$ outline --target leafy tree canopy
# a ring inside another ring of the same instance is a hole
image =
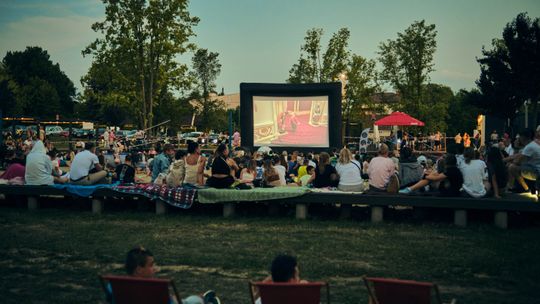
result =
[[[4,115],[11,116],[24,115],[44,119],[53,119],[57,114],[70,118],[73,114],[75,102],[75,87],[71,81],[60,68],[59,63],[53,64],[47,51],[39,47],[28,47],[23,51],[7,52],[0,65],[0,106],[3,111]]]

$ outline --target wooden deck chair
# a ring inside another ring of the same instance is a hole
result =
[[[321,304],[321,289],[324,285],[326,288],[326,303],[330,303],[329,283],[323,282],[297,283],[249,282],[249,286],[252,302],[254,304],[256,303],[254,292],[254,287],[258,289],[262,304],[296,304],[300,303],[305,304]]]
[[[433,283],[394,279],[379,278],[363,277],[369,296],[369,304],[442,304],[438,286]],[[452,304],[456,304],[456,300],[452,300]]]
[[[131,304],[135,303],[156,304],[166,304],[170,303],[171,294],[168,287],[172,287],[173,295],[179,300],[178,293],[173,281],[169,279],[145,278],[139,278],[128,276],[122,276],[104,275],[99,277],[106,295],[110,296],[111,288],[112,290],[112,299],[109,299],[115,304]]]

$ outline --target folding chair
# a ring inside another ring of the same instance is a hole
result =
[[[257,303],[254,292],[254,287],[259,290],[259,294],[262,304],[296,304],[300,303],[305,304],[320,304],[321,296],[321,289],[324,285],[326,288],[326,303],[330,304],[330,295],[328,283],[324,282],[296,283],[283,283],[249,282],[249,286],[252,302],[253,304]]]
[[[438,304],[442,304],[438,286],[433,283],[394,279],[362,277],[368,290],[370,304],[430,304],[434,303]],[[456,304],[456,300],[452,300],[452,304]]]
[[[173,280],[168,279],[146,278],[139,278],[127,276],[123,276],[103,275],[104,276],[99,276],[102,286],[108,298],[110,298],[112,290],[112,299],[107,299],[116,304],[131,304],[135,303],[148,304],[166,304],[170,303],[171,294],[168,289],[171,285],[175,299],[180,299],[175,285],[174,284]]]

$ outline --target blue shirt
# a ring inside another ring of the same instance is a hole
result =
[[[168,170],[170,164],[170,160],[168,156],[166,154],[162,153],[158,155],[157,155],[152,163],[152,181],[153,183],[160,173],[166,173]]]

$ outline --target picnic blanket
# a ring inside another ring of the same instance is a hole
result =
[[[122,193],[139,194],[154,200],[159,199],[172,206],[184,209],[188,209],[192,206],[197,194],[197,188],[192,186],[186,185],[178,187],[168,187],[167,185],[145,184],[134,184],[130,185],[117,185],[112,187],[112,190]]]
[[[273,188],[256,188],[247,190],[227,189],[223,189],[207,188],[198,190],[198,202],[208,204],[226,202],[249,201],[258,201],[280,199],[296,197],[301,196],[311,191],[310,189],[303,187],[275,187]]]
[[[83,197],[88,197],[92,195],[97,189],[104,188],[111,188],[115,185],[113,184],[104,184],[88,185],[82,186],[84,185],[66,184],[55,184],[50,186],[58,189],[65,190],[72,194]]]

